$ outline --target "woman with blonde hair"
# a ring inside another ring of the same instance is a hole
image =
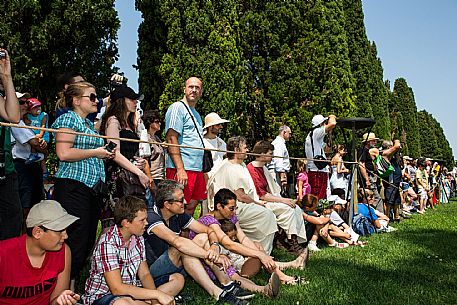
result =
[[[70,85],[64,90],[62,96],[58,101],[58,107],[68,107],[69,111],[57,118],[52,127],[62,132],[56,132],[56,152],[60,162],[55,178],[54,197],[68,213],[79,218],[74,224],[67,229],[68,238],[67,242],[71,250],[72,255],[71,278],[74,279],[82,268],[94,245],[100,212],[100,186],[105,182],[105,176],[103,159],[111,158],[115,155],[104,148],[104,140],[90,135],[98,135],[92,122],[86,117],[90,114],[97,111],[97,95],[93,85],[86,82],[79,82]],[[88,136],[70,134],[65,131],[84,133]]]

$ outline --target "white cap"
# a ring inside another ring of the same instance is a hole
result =
[[[323,117],[325,116],[318,114],[320,115],[315,115],[312,119],[312,127],[314,127],[318,126],[324,122],[329,118],[327,117]]]
[[[342,199],[337,195],[331,195],[326,199],[330,202],[334,202],[332,203],[337,204],[345,205],[347,202],[346,200]]]

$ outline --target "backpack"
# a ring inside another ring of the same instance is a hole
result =
[[[391,163],[386,160],[380,155],[378,155],[374,160],[373,162],[376,168],[376,171],[378,175],[382,178],[386,179],[387,178],[393,173],[395,169]]]
[[[352,226],[354,231],[358,234],[362,236],[365,236],[370,235],[375,232],[375,228],[374,227],[369,221],[366,217],[360,214],[358,214],[354,217]]]

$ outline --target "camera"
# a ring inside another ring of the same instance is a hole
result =
[[[4,51],[0,51],[0,59],[2,59],[6,58],[6,52]]]
[[[109,142],[105,149],[109,152],[111,153],[115,149],[117,145],[116,143],[111,141],[112,142]]]

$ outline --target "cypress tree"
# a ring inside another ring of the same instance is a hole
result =
[[[421,149],[419,139],[419,126],[417,122],[417,107],[414,98],[413,90],[408,86],[406,81],[403,77],[395,80],[393,92],[393,100],[391,112],[398,112],[402,114],[403,120],[402,125],[398,124],[398,130],[405,133],[407,147],[405,151],[406,154],[417,156],[421,155]]]

